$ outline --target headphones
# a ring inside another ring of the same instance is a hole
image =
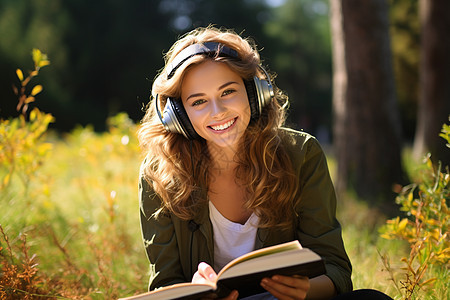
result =
[[[175,99],[167,98],[165,106],[161,114],[159,103],[159,98],[157,94],[155,100],[157,114],[166,131],[174,133],[178,133],[184,135],[188,140],[202,139],[195,130],[192,125],[182,103],[181,99]],[[203,44],[194,44],[187,47],[180,52],[173,60],[167,70],[168,75],[167,79],[172,78],[178,68],[188,59],[196,55],[206,55],[210,57],[226,57],[239,59],[237,51],[217,42],[207,42]],[[261,114],[263,108],[270,102],[274,95],[273,87],[268,74],[262,66],[258,66],[265,73],[266,79],[261,79],[256,76],[253,77],[253,80],[243,80],[246,90],[251,111],[251,120],[257,120]]]

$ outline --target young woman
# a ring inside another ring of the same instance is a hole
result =
[[[335,217],[336,199],[324,154],[315,138],[306,133],[283,128],[287,98],[273,83],[267,72],[262,68],[259,55],[252,43],[231,31],[210,27],[196,29],[179,39],[166,54],[164,68],[156,78],[152,88],[152,101],[148,108],[139,132],[140,143],[146,154],[140,173],[140,216],[144,243],[150,263],[150,290],[185,281],[200,282],[214,280],[218,271],[232,259],[256,249],[298,239],[302,245],[313,250],[325,259],[326,274],[312,279],[296,276],[275,276],[263,279],[260,284],[267,292],[257,299],[299,299],[310,298],[327,299],[352,290],[351,265],[344,248],[340,226]],[[228,295],[227,299],[238,299],[237,290]]]

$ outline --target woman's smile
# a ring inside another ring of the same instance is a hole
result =
[[[221,124],[211,125],[209,126],[214,132],[221,133],[228,129],[234,125],[237,119],[237,118],[238,117],[234,118]]]

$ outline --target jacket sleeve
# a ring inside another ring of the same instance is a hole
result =
[[[300,179],[299,193],[299,197],[295,208],[298,215],[297,222],[297,235],[301,243],[304,247],[309,248],[317,253],[325,259],[325,263],[327,275],[333,282],[339,294],[352,290],[351,274],[352,268],[350,261],[345,251],[341,233],[341,227],[336,218],[336,194],[329,173],[325,155],[316,139],[310,136],[304,142],[302,151],[304,155],[296,158],[300,160],[296,162],[298,175]]]
[[[161,201],[159,197],[153,190],[141,174],[139,184],[140,216],[141,228],[145,250],[150,263],[150,271],[149,290],[169,285],[186,281],[183,275],[179,254],[177,240],[171,215],[160,213],[156,218],[155,213],[161,206]]]

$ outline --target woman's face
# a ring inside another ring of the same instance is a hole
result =
[[[239,141],[243,135],[250,121],[251,113],[247,94],[243,80],[240,76],[229,68],[225,63],[215,62],[208,60],[198,65],[195,65],[187,71],[183,80],[181,91],[181,96],[184,107],[193,126],[197,133],[206,140],[209,146],[227,147],[236,150]]]

